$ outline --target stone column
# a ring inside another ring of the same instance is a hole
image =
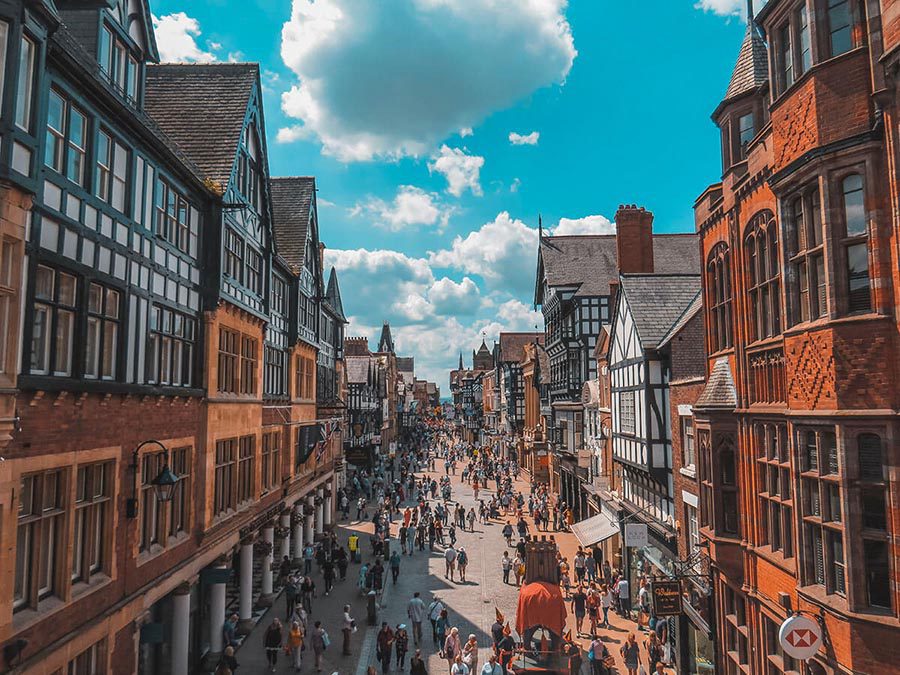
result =
[[[171,675],[188,675],[189,669],[190,600],[190,586],[187,582],[179,586],[172,594],[172,613],[171,662]]]
[[[210,634],[210,658],[216,658],[223,653],[223,634],[222,630],[225,619],[226,599],[226,583],[217,583],[209,584],[210,604],[209,628]],[[219,564],[215,567],[222,569],[226,567],[224,564]]]
[[[238,632],[243,635],[248,633],[253,629],[252,614],[253,599],[252,594],[253,562],[253,540],[251,536],[241,541],[240,554],[239,604],[239,621]]]
[[[304,527],[304,545],[314,543],[314,516],[312,513],[305,516]],[[313,494],[307,497],[307,505],[312,509],[314,509],[314,502],[315,498]]]
[[[283,560],[286,555],[290,560],[291,556],[291,520],[290,511],[286,511],[281,514],[280,523],[285,533],[285,535],[282,541],[281,553],[279,559],[279,563]]]
[[[303,532],[303,505],[299,502],[294,505],[293,509],[295,516],[296,523],[293,527],[293,559],[297,561],[302,559],[302,552],[304,547]]]
[[[318,504],[316,507],[315,529],[316,535],[322,535],[324,532],[324,492],[323,488],[318,488],[317,491]]]
[[[334,505],[333,500],[333,483],[327,483],[325,489],[324,520],[324,526],[330,528],[332,524],[332,517]]]
[[[263,559],[263,565],[261,583],[261,593],[258,605],[265,607],[271,606],[274,599],[273,590],[273,580],[272,565],[274,557],[274,523],[270,522],[265,525],[262,531],[262,537],[263,541],[271,545],[270,551]]]

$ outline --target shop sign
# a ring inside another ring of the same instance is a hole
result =
[[[681,583],[677,580],[659,580],[651,582],[651,595],[653,606],[654,614],[658,616],[674,616],[682,614],[682,604]]]
[[[808,660],[816,654],[822,644],[822,633],[818,623],[802,615],[794,615],[785,620],[781,625],[778,636],[780,645],[789,656],[799,660]]]
[[[631,547],[642,548],[648,545],[648,536],[647,525],[643,523],[629,523],[625,525],[625,547]]]

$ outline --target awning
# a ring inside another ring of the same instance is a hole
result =
[[[609,518],[603,514],[599,514],[576,523],[571,526],[572,531],[580,543],[584,547],[588,547],[605,540],[619,533],[619,527],[617,523],[611,522]]]

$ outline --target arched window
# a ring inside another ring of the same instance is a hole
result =
[[[746,259],[748,274],[748,286],[751,310],[750,315],[750,331],[751,341],[774,336],[781,333],[780,284],[780,275],[777,242],[777,227],[773,212],[763,211],[755,216],[750,222],[745,239]]]
[[[871,300],[868,249],[868,228],[864,197],[864,185],[862,177],[858,174],[850,174],[842,180],[841,187],[843,214],[845,229],[845,251],[848,297],[847,313],[867,311],[871,309]]]
[[[731,310],[732,294],[730,276],[730,259],[728,247],[723,243],[719,243],[711,250],[706,269],[707,281],[707,293],[709,312],[710,347],[712,352],[717,352],[732,346]]]

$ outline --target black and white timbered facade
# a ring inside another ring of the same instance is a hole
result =
[[[699,275],[634,274],[620,276],[620,287],[611,330],[608,363],[611,390],[612,442],[613,460],[622,467],[621,497],[663,525],[672,527],[674,520],[674,483],[672,473],[671,423],[669,397],[670,363],[658,350],[660,344],[698,295],[700,288]]]

